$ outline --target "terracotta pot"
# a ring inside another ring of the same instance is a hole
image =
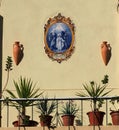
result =
[[[107,65],[111,57],[111,49],[110,44],[107,44],[107,41],[103,41],[103,43],[101,45],[101,50],[102,58],[104,62],[105,65]]]
[[[49,115],[45,115],[47,116],[39,116],[40,120],[40,125],[43,126],[49,126],[47,127],[51,126],[51,122],[53,117]]]
[[[109,114],[111,115],[113,125],[119,125],[119,111],[113,111]]]
[[[21,125],[20,126],[19,121],[14,121],[13,123],[14,127],[18,127],[21,126],[19,127],[24,126],[34,127],[38,125],[38,122],[31,120],[28,121],[30,122],[26,125]]]
[[[23,53],[24,48],[22,44],[19,43],[21,42],[16,41],[13,45],[13,55],[16,66],[17,65],[20,63],[23,58],[24,54]]]
[[[89,118],[89,121],[91,126],[94,125],[103,125],[103,118],[105,114],[104,112],[98,111],[93,112],[95,111],[90,111],[92,112],[88,112],[87,114]]]
[[[14,121],[12,124],[15,126],[13,127],[18,127],[19,125],[18,121]]]
[[[75,116],[73,115],[63,115],[62,118],[64,127],[65,126],[73,126],[74,124],[74,120]]]

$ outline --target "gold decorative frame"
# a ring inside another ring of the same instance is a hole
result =
[[[74,41],[75,33],[75,29],[74,25],[69,17],[67,18],[61,15],[61,13],[58,14],[58,15],[52,18],[49,18],[47,22],[47,24],[45,24],[44,29],[44,38],[45,48],[44,46],[45,51],[49,58],[51,58],[53,60],[58,61],[56,62],[60,63],[64,60],[66,60],[71,56],[74,51]],[[50,43],[48,39],[51,39],[51,38],[47,38],[50,37],[51,34],[52,36],[52,42],[52,46],[57,43],[57,47],[59,43],[59,45],[58,52],[57,50],[54,46],[54,48],[52,47],[51,49],[50,45],[51,47],[51,40]],[[52,32],[48,32],[54,27],[55,28],[54,30],[58,32],[59,33],[61,34],[56,34],[56,33],[54,34],[52,30]],[[57,42],[56,41],[58,38],[59,36],[61,40],[62,39],[63,42],[59,41],[61,42]],[[58,27],[58,31],[56,30],[57,26],[61,26],[61,31]],[[62,44],[62,48],[61,46],[60,43],[64,43],[66,44]],[[67,48],[63,46],[65,45],[68,46]],[[54,37],[54,42],[53,39],[53,35]],[[66,43],[66,38],[67,38],[67,42]],[[64,47],[64,49],[65,50],[61,49]],[[64,40],[63,38],[64,36]],[[64,27],[66,28],[63,28]]]

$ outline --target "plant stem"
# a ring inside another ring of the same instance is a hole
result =
[[[7,71],[7,76],[5,84],[3,88],[2,93],[3,95],[3,93],[6,89],[9,79],[9,74],[10,70]],[[1,94],[1,96],[2,96],[2,95]]]

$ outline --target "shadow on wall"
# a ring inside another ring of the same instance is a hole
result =
[[[2,41],[3,31],[3,18],[0,14],[0,94],[2,90],[2,49],[3,45]],[[1,126],[1,103],[0,105],[0,128]]]
[[[2,42],[3,28],[3,18],[4,17],[0,16],[0,93],[1,91],[2,87],[1,89],[2,83],[2,46],[3,48]]]

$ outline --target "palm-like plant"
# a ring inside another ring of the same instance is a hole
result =
[[[73,126],[75,117],[77,116],[79,109],[77,105],[78,104],[76,104],[71,100],[69,100],[69,101],[62,105],[61,108],[61,113],[62,117],[61,115],[63,121],[63,125],[66,126]]]
[[[43,97],[43,100],[39,101],[37,105],[38,110],[39,108],[39,114],[40,112],[41,116],[46,116],[51,114],[52,113],[53,113],[57,106],[57,103],[55,99],[51,101],[49,101],[47,97]]]
[[[44,95],[40,101],[38,101],[37,106],[37,107],[39,111],[38,111],[40,114],[39,118],[40,118],[41,127],[42,126],[48,126],[48,128],[51,124],[51,123],[53,116],[51,115],[57,107],[57,103],[55,99],[51,101],[47,98],[47,96],[44,97]]]
[[[11,98],[17,98],[15,99],[20,98],[18,99],[23,98],[27,98],[25,99],[30,98],[38,98],[42,93],[43,92],[39,92],[39,88],[35,88],[36,86],[37,85],[32,83],[34,82],[30,79],[21,77],[20,78],[17,83],[14,79],[14,82],[13,80],[15,88],[17,93],[17,95],[15,95],[12,91],[7,89],[6,91],[7,91]],[[24,116],[26,115],[26,107],[28,107],[34,104],[32,103],[35,101],[26,100],[28,101],[24,100],[26,101],[15,101],[17,102],[11,101],[11,106],[13,106],[17,108],[19,111],[19,108],[23,109],[21,111],[21,115]]]
[[[61,112],[62,115],[74,115],[75,116],[79,110],[79,107],[78,109],[77,104],[74,104],[73,101],[68,101],[70,102],[66,102],[62,107]]]
[[[114,112],[115,111],[119,111],[119,96],[114,96],[116,97],[111,98],[110,102],[112,105],[114,109],[114,110],[110,108],[110,111]]]
[[[82,97],[91,97],[92,98],[91,103],[93,101],[94,110],[99,110],[100,107],[102,107],[103,101],[103,99],[99,99],[99,97],[104,97],[105,96],[110,92],[112,91],[110,90],[109,90],[105,92],[106,86],[107,88],[108,79],[108,75],[105,75],[103,80],[102,81],[102,85],[100,84],[95,83],[97,82],[92,81],[88,84],[83,84],[83,86],[86,92],[79,92],[75,95]]]

